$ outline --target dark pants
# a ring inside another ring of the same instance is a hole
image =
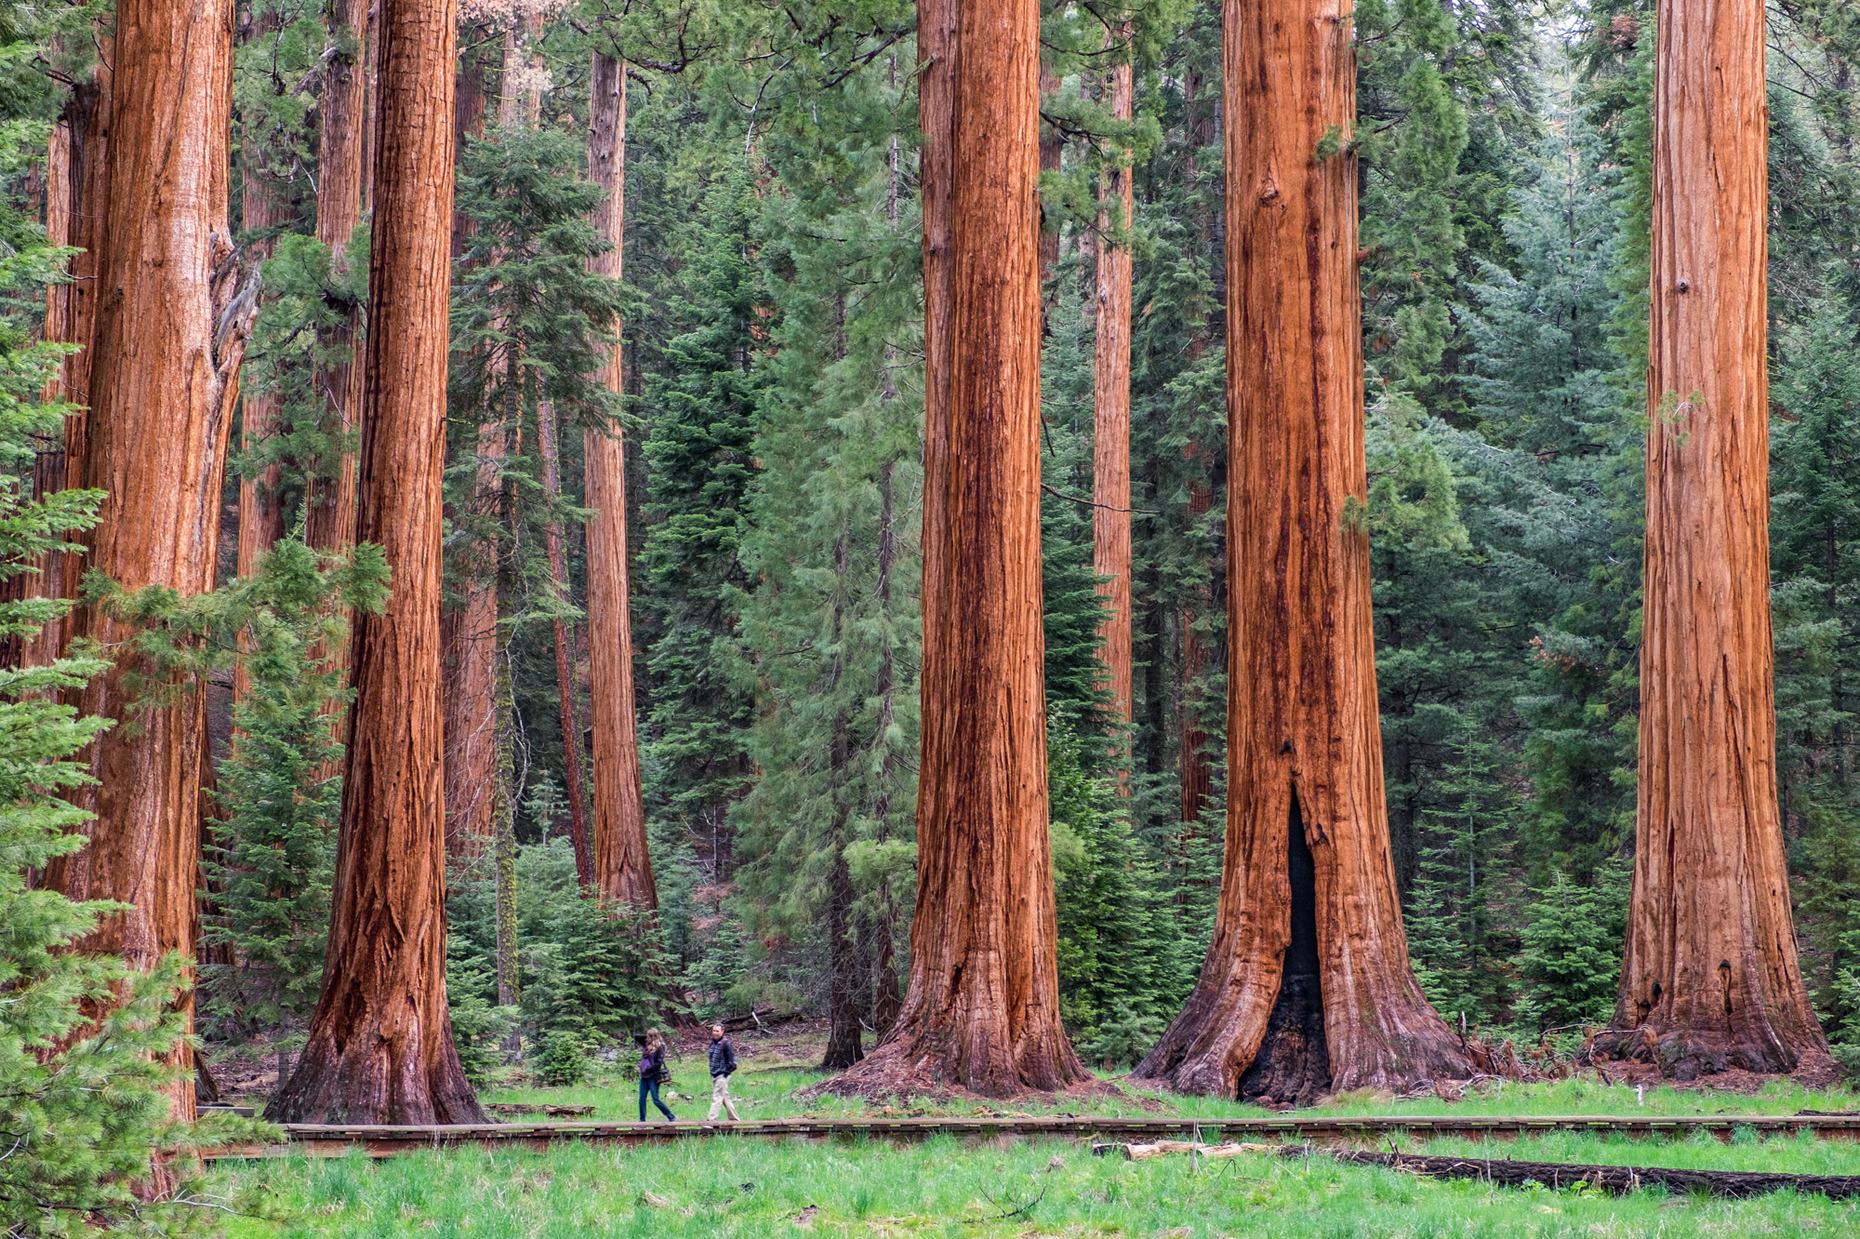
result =
[[[639,1120],[645,1122],[647,1115],[647,1103],[648,1097],[667,1120],[675,1121],[675,1116],[666,1106],[659,1096],[660,1082],[656,1078],[650,1080],[642,1078],[639,1082]]]

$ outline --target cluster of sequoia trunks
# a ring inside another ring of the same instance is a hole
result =
[[[1226,0],[1224,14],[1228,407],[1229,748],[1226,862],[1214,936],[1194,994],[1138,1072],[1185,1090],[1298,1102],[1327,1091],[1468,1074],[1469,1060],[1413,979],[1397,901],[1384,796],[1371,625],[1356,218],[1355,61],[1347,0]],[[1069,1086],[1086,1078],[1059,1020],[1046,777],[1039,522],[1040,164],[1039,0],[919,0],[926,393],[918,893],[907,992],[882,1045],[838,1082],[860,1091],[958,1086],[993,1095]],[[1766,535],[1763,14],[1761,0],[1660,0],[1656,99],[1652,332],[1639,845],[1616,1044],[1682,1073],[1732,1066],[1785,1072],[1826,1059],[1796,963],[1776,802]],[[320,374],[331,429],[361,428],[359,459],[311,486],[310,537],[333,552],[364,538],[384,548],[395,586],[386,614],[358,617],[347,659],[354,688],[327,971],[308,1041],[274,1113],[295,1120],[441,1122],[481,1117],[451,1042],[444,983],[445,748],[478,738],[442,708],[441,496],[454,145],[485,104],[457,86],[456,0],[341,0],[333,12],[352,34],[323,85],[318,237],[338,246],[373,203],[367,336],[359,357]],[[254,288],[239,279],[226,221],[233,4],[228,0],[121,0],[95,76],[74,89],[47,168],[54,239],[80,245],[79,282],[53,292],[47,331],[84,345],[61,375],[62,395],[87,406],[37,480],[107,490],[89,562],[125,584],[211,589],[225,455]],[[88,942],[143,964],[191,945],[203,726],[199,699],[183,696],[93,744],[93,844],[45,875],[71,894],[130,903]],[[651,908],[629,662],[622,450],[600,426],[586,430],[594,828],[576,830],[581,875],[608,896]],[[1132,208],[1128,168],[1113,168],[1100,192],[1097,559],[1109,577],[1106,682],[1120,711],[1129,712],[1128,250],[1116,239]],[[602,273],[619,277],[626,105],[623,61],[596,51],[591,67],[590,176],[604,188]],[[125,718],[124,667],[84,690],[84,712]],[[125,633],[100,607],[79,608],[67,632],[117,642]],[[254,554],[268,527],[263,479],[248,492]],[[1130,69],[1109,72],[1112,110],[1129,115]],[[48,564],[50,583],[69,591],[76,561]],[[620,389],[617,346],[603,378]]]

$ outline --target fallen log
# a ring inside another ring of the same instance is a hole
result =
[[[1620,1195],[1645,1188],[1663,1187],[1676,1192],[1700,1192],[1723,1198],[1748,1198],[1782,1190],[1827,1196],[1830,1200],[1860,1199],[1860,1176],[1832,1176],[1780,1173],[1556,1163],[1327,1148],[1308,1145],[1276,1145],[1249,1143],[1202,1144],[1190,1141],[1171,1140],[1144,1143],[1106,1142],[1093,1144],[1093,1154],[1139,1161],[1179,1153],[1211,1160],[1260,1153],[1290,1158],[1325,1157],[1349,1164],[1380,1167],[1423,1177],[1477,1180],[1500,1186],[1580,1187]]]
[[[1095,1156],[1118,1156],[1125,1160],[1145,1160],[1166,1155],[1187,1153],[1209,1159],[1221,1159],[1255,1153],[1278,1154],[1282,1146],[1259,1143],[1232,1143],[1204,1144],[1191,1141],[1166,1140],[1145,1143],[1111,1142],[1093,1143],[1092,1150]]]
[[[1481,1180],[1503,1186],[1541,1185],[1553,1188],[1581,1186],[1620,1195],[1648,1187],[1664,1187],[1677,1192],[1700,1192],[1723,1198],[1747,1198],[1782,1190],[1819,1194],[1835,1201],[1860,1197],[1860,1176],[1827,1176],[1803,1174],[1549,1163],[1315,1148],[1314,1153],[1348,1163],[1382,1167],[1427,1177]],[[1303,1156],[1305,1149],[1286,1149],[1284,1156]]]
[[[594,1108],[592,1104],[567,1104],[506,1102],[485,1104],[484,1109],[495,1115],[532,1115],[539,1114],[551,1117],[583,1117],[592,1115]]]

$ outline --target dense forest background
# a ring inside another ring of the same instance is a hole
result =
[[[490,1074],[521,1052],[539,1075],[566,1083],[623,1032],[672,1015],[808,1009],[881,1030],[898,1000],[913,894],[923,404],[914,11],[908,0],[481,0],[462,19],[447,482],[449,997],[468,1072]],[[1608,1021],[1615,999],[1633,832],[1646,367],[1651,6],[1638,0],[1363,0],[1357,5],[1364,311],[1378,682],[1397,873],[1416,970],[1443,1017],[1534,1042]],[[1212,924],[1224,823],[1224,410],[1219,4],[1144,0],[1126,5],[1051,4],[1044,23],[1043,549],[1051,788],[1063,1015],[1086,1059],[1128,1064],[1150,1047],[1193,983]],[[302,553],[318,488],[352,444],[326,424],[317,390],[365,293],[366,218],[344,245],[318,233],[318,116],[338,8],[307,0],[258,0],[242,9],[235,76],[232,202],[240,246],[266,254],[225,514],[218,599],[154,621],[265,636],[240,659],[197,656],[186,670],[215,682],[199,1015],[211,1043],[260,1043],[287,1063],[315,1005],[327,928],[341,762],[326,717],[341,688],[318,655],[339,605],[368,607],[380,583],[362,554],[333,581]],[[1847,0],[1771,3],[1772,557],[1782,798],[1804,965],[1831,1040],[1860,1060],[1860,439],[1860,20]],[[589,804],[584,451],[623,428],[639,747],[658,919],[608,915],[580,894],[574,841]],[[1108,237],[1134,250],[1130,441],[1134,611],[1132,724],[1113,721],[1098,660],[1101,599],[1092,565],[1095,254]],[[622,58],[627,74],[625,276],[601,275],[587,152],[591,52]],[[92,55],[68,17],[37,52],[75,81]],[[1135,171],[1131,218],[1100,210],[1099,178],[1129,158]],[[615,308],[624,320],[622,401],[597,382]],[[16,116],[48,118],[59,104],[38,76],[13,90]],[[1105,85],[1118,62],[1135,63],[1134,119],[1117,117]],[[34,164],[22,148],[6,173],[29,192]]]

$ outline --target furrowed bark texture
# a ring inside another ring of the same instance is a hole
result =
[[[296,1071],[271,1106],[278,1120],[317,1122],[440,1123],[483,1121],[453,1044],[444,977],[446,921],[439,685],[439,624],[450,223],[454,180],[452,116],[457,23],[454,0],[382,0],[373,231],[360,469],[358,538],[382,545],[394,579],[386,612],[358,617],[353,648],[353,703],[328,952],[321,996]]]
[[[331,33],[340,47],[325,69],[322,95],[319,100],[318,165],[315,237],[331,251],[333,273],[348,270],[348,247],[359,222],[371,170],[364,156],[369,72],[370,0],[336,0],[330,11]],[[336,323],[320,329],[313,385],[321,406],[321,430],[342,445],[321,469],[312,470],[305,483],[305,540],[313,549],[333,555],[347,554],[354,546],[357,515],[356,454],[353,447],[363,395],[363,369],[356,354],[360,344],[361,306],[357,303]],[[333,648],[312,651],[341,676],[349,662],[349,643],[346,639]],[[347,706],[331,701],[323,708],[340,738]],[[336,778],[342,773],[340,757],[319,770],[319,778]]]
[[[1470,1075],[1465,1055],[1412,978],[1397,899],[1384,795],[1372,643],[1368,538],[1357,513],[1366,491],[1356,228],[1356,162],[1348,147],[1355,114],[1353,36],[1343,0],[1227,0],[1223,17],[1226,95],[1229,443],[1230,745],[1226,858],[1215,932],[1196,990],[1137,1073],[1185,1091],[1298,1102],[1333,1088],[1406,1087],[1421,1079]]]
[[[35,481],[41,494],[86,485],[88,410],[100,284],[99,269],[107,244],[108,227],[112,41],[104,30],[96,29],[98,60],[89,79],[73,84],[48,145],[48,237],[78,249],[67,266],[71,281],[49,287],[45,338],[82,346],[62,359],[51,396],[83,406],[66,417],[63,439],[35,460]],[[74,598],[83,567],[82,557],[55,551],[48,556],[43,579],[35,583],[36,592],[47,597]],[[27,642],[23,662],[40,666],[62,655],[73,618],[66,616],[53,619]]]
[[[1799,972],[1788,890],[1776,777],[1772,636],[1769,597],[1766,306],[1767,131],[1764,10],[1760,0],[1663,0],[1659,8],[1655,109],[1647,511],[1636,863],[1616,1027],[1636,1030],[1617,1047],[1649,1056],[1680,1079],[1730,1067],[1783,1073],[1826,1062],[1826,1047]]]
[[[96,258],[96,305],[81,483],[107,491],[98,526],[84,536],[88,565],[129,588],[163,584],[187,595],[212,589],[218,549],[221,486],[254,285],[236,294],[227,208],[233,9],[229,0],[125,0],[117,6],[109,121],[106,244]],[[130,700],[128,678],[141,668],[126,658],[79,693],[80,712],[119,720],[87,752],[89,771],[98,782],[72,798],[96,814],[89,847],[48,867],[47,884],[74,898],[122,900],[130,909],[106,918],[78,944],[82,949],[117,954],[144,970],[168,952],[192,953],[199,840],[199,803],[204,697],[190,688],[172,703],[143,705]],[[97,607],[82,607],[72,615],[72,633],[115,648],[134,633]],[[176,1117],[195,1113],[192,1069],[173,1092]],[[191,992],[182,1002],[191,1021]]]
[[[637,739],[630,616],[624,447],[618,425],[604,425],[591,418],[584,430],[584,498],[592,513],[585,527],[592,778],[594,804],[593,863],[600,895],[646,909],[657,908],[657,895],[647,843]],[[589,260],[590,270],[618,281],[622,277],[627,106],[625,66],[619,59],[598,51],[592,54],[590,88],[589,179],[606,193],[594,222],[609,248]],[[605,388],[617,396],[623,389],[623,360],[617,320],[602,375]]]
[[[573,674],[571,635],[566,621],[559,616],[552,622],[555,665],[559,698],[558,715],[562,738],[567,797],[569,806],[571,839],[580,885],[591,888],[594,882],[592,855],[587,830],[581,756],[581,732],[578,720],[576,679]],[[542,461],[544,495],[553,511],[561,495],[557,423],[553,404],[540,400],[537,410],[538,448]],[[564,606],[571,602],[562,524],[552,516],[545,528],[545,548],[552,583]]]
[[[1039,533],[1039,292],[1037,272],[1038,4],[1030,0],[922,0],[919,15],[925,143],[925,238],[931,343],[927,384],[944,402],[927,427],[926,472],[926,594],[918,891],[909,988],[887,1041],[834,1084],[844,1092],[958,1087],[996,1096],[1069,1086],[1086,1075],[1059,1022],[1046,790]]]
[[[1094,406],[1093,566],[1105,604],[1105,618],[1100,628],[1104,688],[1109,692],[1114,719],[1127,724],[1133,720],[1131,542],[1130,403],[1132,256],[1127,245],[1114,243],[1111,233],[1130,226],[1134,202],[1131,169],[1126,162],[1106,171],[1100,189],[1099,229],[1102,235],[1097,252],[1095,285]],[[1128,123],[1134,114],[1133,68],[1127,60],[1111,70],[1105,87],[1113,119]],[[1119,791],[1129,794],[1127,742],[1120,736],[1116,766]],[[1120,37],[1128,44],[1128,29]]]
[[[319,105],[318,174],[315,232],[318,241],[329,248],[338,270],[346,267],[348,245],[359,222],[368,174],[362,158],[367,74],[363,61],[368,40],[369,0],[338,0],[331,10],[332,34],[341,39],[340,49],[327,66]],[[359,323],[359,305],[338,323],[322,330],[318,345],[320,359],[314,378],[325,433],[347,439],[354,435],[362,396],[362,371],[354,362]],[[356,515],[355,452],[350,448],[340,452],[330,473],[316,472],[306,484],[306,540],[316,550],[344,553],[354,544]],[[331,658],[347,654],[331,651]]]

